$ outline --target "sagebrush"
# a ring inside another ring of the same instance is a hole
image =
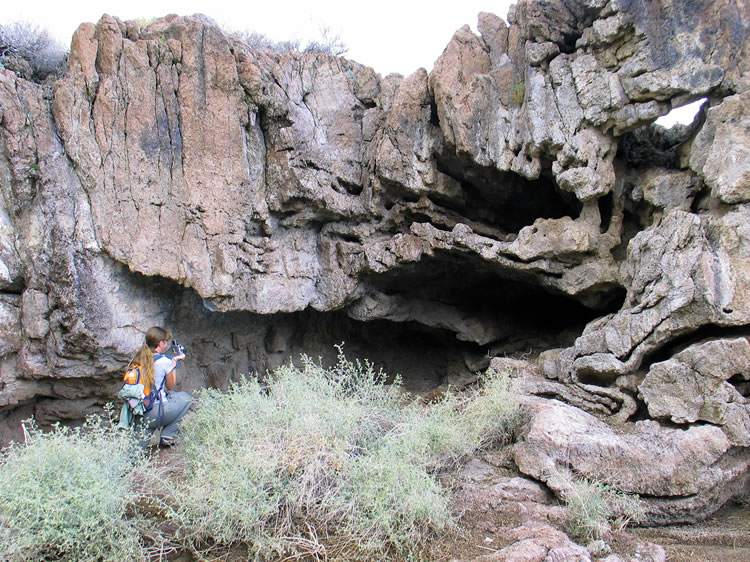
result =
[[[333,32],[330,27],[323,27],[319,29],[320,38],[311,40],[303,47],[299,40],[288,40],[276,41],[261,33],[253,31],[238,31],[231,34],[254,49],[269,49],[280,54],[292,52],[317,53],[335,56],[344,56],[348,50],[347,46],[340,37],[340,35]]]
[[[133,518],[127,514],[127,507],[138,500],[139,494],[131,484],[131,477],[145,459],[140,450],[133,447],[133,439],[99,418],[91,418],[84,427],[69,429],[58,426],[51,432],[43,433],[30,424],[25,444],[13,444],[0,456],[0,549],[4,560],[32,560],[59,559],[88,561],[125,559],[138,560],[147,556],[141,543],[140,529]]]
[[[638,495],[625,493],[618,490],[611,485],[581,477],[575,478],[571,476],[566,476],[568,487],[565,496],[568,512],[566,523],[566,529],[571,535],[587,542],[605,538],[613,529],[619,531],[623,529],[631,522],[637,522],[643,517],[645,510],[645,505]]]
[[[407,399],[397,384],[385,385],[385,375],[367,363],[351,362],[340,353],[338,363],[329,370],[303,356],[300,368],[289,364],[278,369],[263,382],[252,378],[234,386],[225,394],[209,389],[199,397],[197,410],[183,427],[186,470],[177,497],[177,508],[173,515],[185,544],[202,555],[232,543],[247,543],[253,556],[274,557],[304,553],[342,559],[379,559],[395,553],[413,557],[429,537],[455,524],[449,508],[449,492],[437,476],[491,439],[505,438],[518,410],[508,378],[489,372],[483,391],[469,400],[450,395],[441,403],[430,407]]]
[[[91,418],[84,427],[42,432],[31,426],[24,444],[12,444],[0,457],[0,549],[5,559],[139,560],[164,556],[179,545],[205,560],[227,554],[234,545],[247,549],[248,558],[267,559],[308,556],[332,560],[418,558],[427,541],[456,524],[450,509],[450,473],[466,456],[492,441],[507,439],[516,421],[517,401],[508,377],[488,371],[481,389],[459,395],[450,393],[438,404],[425,405],[402,392],[398,379],[386,385],[386,376],[370,364],[348,361],[341,352],[337,363],[329,369],[303,356],[300,366],[284,365],[263,379],[250,378],[224,392],[206,389],[198,398],[197,407],[182,429],[181,463],[176,469],[144,454],[132,433],[119,431],[105,419]]]
[[[40,81],[59,72],[65,64],[67,57],[67,50],[44,29],[32,23],[23,21],[18,21],[5,25],[0,25],[0,65],[9,67],[28,79]]]

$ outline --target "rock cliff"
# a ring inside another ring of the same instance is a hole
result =
[[[18,438],[18,421],[33,413],[42,423],[78,419],[113,398],[121,371],[151,324],[170,325],[191,354],[183,388],[224,387],[242,373],[263,371],[301,353],[328,356],[336,342],[404,376],[407,388],[418,391],[464,380],[505,356],[523,357],[527,419],[515,448],[518,468],[562,494],[555,472],[568,468],[649,497],[650,522],[693,521],[746,493],[750,470],[750,10],[744,0],[521,0],[504,20],[480,13],[477,36],[467,27],[458,30],[430,72],[383,76],[355,62],[333,56],[253,50],[203,16],[169,16],[144,27],[106,15],[96,24],[82,24],[73,37],[68,73],[43,87],[0,68],[0,417],[3,439]],[[695,123],[666,130],[653,123],[672,108],[706,98]]]

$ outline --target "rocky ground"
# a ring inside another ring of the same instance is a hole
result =
[[[510,447],[485,452],[469,460],[460,472],[453,484],[457,490],[452,509],[460,515],[458,528],[435,541],[427,550],[428,559],[435,562],[501,561],[548,562],[587,561],[626,562],[745,562],[750,559],[750,505],[746,503],[733,503],[724,507],[707,520],[689,525],[650,527],[631,526],[623,530],[610,532],[603,541],[586,545],[577,543],[565,530],[566,508],[543,484],[520,475],[512,460]],[[158,463],[167,466],[174,473],[179,473],[181,463],[178,447],[158,450]],[[169,559],[185,562],[194,560],[187,552],[174,552]],[[228,560],[243,560],[242,548],[230,553]]]
[[[460,476],[455,509],[464,513],[460,523],[461,533],[433,549],[435,560],[539,561],[552,560],[662,561],[711,561],[738,562],[750,559],[750,506],[743,504],[730,504],[707,521],[689,525],[640,528],[635,526],[608,535],[603,543],[576,544],[565,532],[566,508],[542,485],[535,481],[520,477],[500,451],[494,451],[471,460]]]

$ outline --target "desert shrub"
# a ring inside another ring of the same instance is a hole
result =
[[[622,530],[632,521],[637,522],[644,514],[644,504],[637,495],[626,494],[607,484],[580,478],[568,478],[569,487],[565,496],[568,512],[566,526],[567,531],[573,536],[586,541],[601,539],[607,536],[612,529]]]
[[[404,554],[415,554],[428,537],[453,525],[448,491],[437,476],[490,439],[504,436],[515,414],[515,399],[506,377],[490,373],[484,391],[468,403],[454,395],[434,407],[407,400],[397,384],[385,384],[385,374],[375,371],[369,363],[350,362],[340,352],[338,363],[329,370],[303,356],[300,368],[286,364],[269,375],[264,383],[254,378],[233,386],[224,394],[209,389],[199,397],[195,414],[183,426],[185,471],[174,514],[184,543],[205,556],[214,547],[240,542],[248,544],[253,556],[268,557],[304,553],[349,559],[380,559],[395,551]]]
[[[327,55],[342,56],[349,50],[346,44],[341,40],[340,35],[333,32],[330,27],[324,27],[320,29],[320,40],[310,41],[303,51],[307,53],[322,53]]]
[[[138,493],[132,489],[129,480],[134,471],[143,467],[144,457],[133,446],[132,437],[93,417],[82,428],[68,429],[58,426],[51,432],[43,433],[31,425],[25,444],[13,444],[0,456],[0,547],[5,559],[16,560],[70,559],[81,560],[137,560],[145,557],[138,527],[126,514],[127,507],[138,499]]]
[[[131,21],[133,21],[141,28],[145,28],[154,23],[159,19],[156,17],[141,17],[139,18],[135,18]]]
[[[64,65],[67,55],[66,49],[50,36],[47,31],[32,23],[19,21],[0,27],[0,44],[2,48],[0,63],[21,73],[25,78],[40,81],[58,72]]]
[[[268,49],[281,54],[291,52],[300,52],[300,42],[295,40],[279,41],[274,41],[262,33],[245,31],[233,32],[233,36],[237,38],[249,46],[254,49]]]
[[[525,81],[521,80],[513,83],[510,92],[511,101],[517,105],[522,105],[525,97]]]
[[[299,40],[274,41],[262,33],[246,31],[233,32],[232,35],[254,49],[269,49],[280,54],[292,52],[319,53],[328,55],[341,56],[347,52],[348,48],[338,34],[334,34],[328,26],[320,29],[320,38],[310,41],[303,47]]]

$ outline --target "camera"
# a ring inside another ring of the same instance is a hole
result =
[[[184,355],[185,353],[185,347],[177,342],[176,340],[172,340],[171,345],[171,347],[175,356]]]

